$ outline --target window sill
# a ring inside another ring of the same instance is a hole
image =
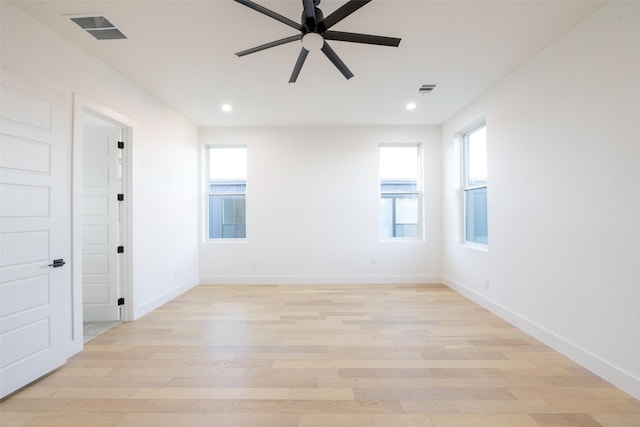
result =
[[[465,241],[465,242],[461,244],[461,246],[480,251],[487,252],[488,252],[488,245]]]
[[[224,244],[241,243],[245,243],[249,240],[245,238],[220,238],[218,239],[207,239],[203,242],[206,244]]]
[[[426,239],[416,238],[385,238],[380,240],[381,243],[424,243]]]

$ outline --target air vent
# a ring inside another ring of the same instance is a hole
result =
[[[417,91],[418,94],[427,94],[432,92],[437,86],[436,84],[422,84]]]
[[[106,18],[103,16],[78,16],[76,17],[71,17],[70,19],[98,40],[107,40],[126,39],[127,37]]]

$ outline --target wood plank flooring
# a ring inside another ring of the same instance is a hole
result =
[[[444,286],[437,285],[305,286],[199,286],[136,322],[121,324],[89,342],[84,350],[56,372],[0,404],[1,426],[150,426],[283,427],[549,427],[553,426],[602,427],[640,427],[640,402]]]

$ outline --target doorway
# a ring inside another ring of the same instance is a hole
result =
[[[74,217],[74,258],[77,259],[74,277],[78,284],[76,288],[80,296],[76,301],[82,310],[75,310],[81,317],[81,321],[76,323],[81,325],[84,343],[123,321],[131,320],[127,306],[131,301],[130,258],[130,216],[129,147],[131,140],[131,126],[117,113],[78,98],[76,104],[74,135]]]

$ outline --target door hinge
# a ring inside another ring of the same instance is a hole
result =
[[[124,246],[118,246],[117,249],[117,253],[124,253]]]
[[[118,148],[120,149],[124,149],[124,142],[122,141],[118,141]]]
[[[118,194],[117,196],[117,200],[120,201],[124,201],[124,194]]]
[[[125,299],[123,298],[119,298],[117,301],[117,305],[120,306],[124,305],[125,303]]]

